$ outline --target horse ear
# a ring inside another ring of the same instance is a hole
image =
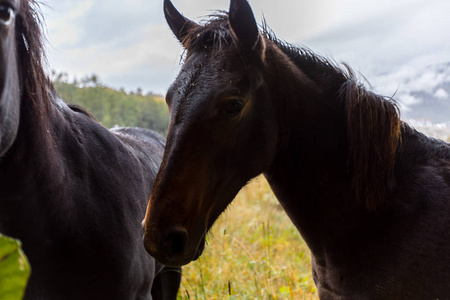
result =
[[[258,47],[262,47],[263,42],[260,36],[258,28],[254,15],[250,6],[247,0],[230,0],[229,19],[229,25],[240,44],[245,48],[249,50],[257,50]]]
[[[164,0],[164,14],[167,22],[172,31],[179,41],[183,44],[188,33],[192,29],[201,26],[194,22],[184,17],[173,5],[170,0]]]

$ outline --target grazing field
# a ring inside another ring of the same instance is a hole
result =
[[[232,204],[214,225],[208,238],[204,253],[199,260],[191,263],[183,268],[182,284],[178,299],[318,299],[315,286],[310,271],[310,255],[307,247],[277,201],[263,177],[258,177],[242,190]]]

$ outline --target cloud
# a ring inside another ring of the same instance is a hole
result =
[[[162,24],[162,5],[157,1],[127,0],[127,1],[118,0],[98,1],[84,1],[79,3],[66,0],[48,0],[49,5],[53,10],[45,10],[45,16],[49,22],[49,31],[52,37],[52,42],[57,46],[70,46],[65,43],[68,36],[70,37],[75,30],[77,34],[77,39],[71,43],[70,47],[84,47],[91,46],[96,44],[109,42],[117,47],[121,41],[124,45],[128,42],[142,38],[142,29],[151,24]]]
[[[93,5],[95,3],[91,0],[87,0],[89,1],[84,1],[75,4],[75,7],[70,10],[69,11],[66,16],[69,20],[75,20],[79,18],[85,14]]]
[[[449,61],[450,45],[450,19],[446,16],[450,8],[450,0],[365,0],[323,0],[309,1],[287,0],[249,0],[259,24],[263,16],[279,38],[295,44],[305,44],[314,51],[338,61],[344,61],[367,77],[377,92],[386,95],[405,95],[414,85],[403,83],[407,77],[421,72],[426,66]],[[43,9],[48,26],[48,36],[50,43],[48,55],[52,67],[79,77],[96,72],[104,83],[131,89],[141,88],[163,93],[174,78],[179,68],[179,57],[182,50],[163,19],[162,7],[163,1],[133,0],[84,1],[62,0],[46,0],[52,9]],[[172,0],[175,6],[187,17],[196,20],[218,9],[228,10],[229,0]],[[433,85],[432,81],[424,77],[416,81],[420,86]]]
[[[79,19],[89,11],[93,5],[93,1],[89,0],[90,1],[84,1],[72,4],[70,7],[65,6],[63,1],[61,7],[46,10],[46,22],[48,31],[52,33],[49,37],[50,41],[56,46],[67,45],[73,45],[79,42],[82,33],[80,28],[76,24],[77,20]],[[48,14],[52,17],[47,17]]]
[[[61,58],[56,55],[52,57],[57,59],[53,63],[55,70],[65,71],[58,65],[64,65],[65,68],[70,70],[70,75],[80,78],[88,74],[97,74],[103,83],[118,87],[123,87],[128,90],[134,90],[138,87],[142,88],[145,92],[151,91],[160,93],[164,93],[175,74],[171,74],[170,70],[178,70],[179,66],[181,51],[178,43],[174,38],[168,39],[165,37],[172,34],[165,24],[158,24],[156,25],[149,25],[141,29],[141,33],[145,38],[138,39],[131,43],[127,43],[121,47],[112,48],[110,41],[73,48],[65,50],[64,54]]]
[[[389,97],[393,96],[401,104],[402,110],[408,111],[415,105],[421,103],[422,99],[416,94],[423,92],[433,95],[440,84],[446,80],[445,75],[435,71],[434,66],[450,62],[450,32],[445,29],[450,28],[450,19],[446,16],[450,8],[450,2],[443,0],[428,1],[420,0],[402,0],[392,1],[386,0],[361,2],[354,0],[347,0],[340,16],[332,26],[318,35],[301,41],[316,51],[337,61],[344,61],[357,72],[363,75],[371,84],[374,92]],[[444,93],[438,93],[442,98]]]
[[[268,24],[273,30],[278,35],[284,39],[291,40],[308,37],[317,33],[324,29],[336,19],[345,0],[320,0],[310,1],[288,0],[251,0],[249,1],[258,24],[262,23],[264,17]],[[201,20],[201,18],[219,10],[228,11],[230,0],[195,0],[195,5],[193,0],[172,0],[175,7],[185,16],[190,19],[197,21]]]
[[[434,93],[434,97],[438,98],[439,99],[448,99],[449,95],[446,90],[442,89],[444,88],[440,88]]]
[[[47,20],[48,33],[50,45],[47,49],[47,55],[52,69],[67,72],[73,77],[82,77],[88,74],[99,74],[101,82],[114,86],[122,86],[129,90],[134,90],[139,87],[146,91],[164,92],[173,77],[169,70],[174,65],[178,66],[180,48],[178,42],[174,39],[168,27],[162,20],[162,2],[152,1],[133,0],[85,1],[76,4],[72,1],[64,0],[48,0],[50,9],[43,8],[44,16]],[[156,77],[151,73],[155,71]]]

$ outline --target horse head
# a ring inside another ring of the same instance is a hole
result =
[[[203,249],[205,236],[215,221],[231,202],[240,189],[250,180],[264,171],[273,162],[277,140],[277,128],[274,122],[274,110],[266,100],[268,96],[264,82],[263,68],[264,64],[265,39],[259,31],[252,11],[246,0],[231,0],[229,13],[214,15],[206,25],[200,25],[182,16],[169,1],[165,0],[164,11],[171,30],[186,50],[186,57],[180,73],[168,91],[166,97],[171,117],[163,161],[156,179],[144,222],[145,232],[145,246],[150,254],[166,265],[175,266],[186,264],[200,256]]]
[[[19,79],[17,47],[18,49],[18,40],[22,38],[20,35],[16,34],[16,17],[20,8],[20,1],[10,0],[4,1],[0,4],[0,156],[1,158],[12,145],[16,137],[19,125],[20,95],[21,91]]]

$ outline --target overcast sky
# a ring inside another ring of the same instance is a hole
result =
[[[259,24],[263,16],[278,37],[291,43],[307,46],[317,53],[338,62],[345,62],[368,79],[377,93],[391,95],[396,92],[401,95],[421,84],[423,86],[437,84],[433,74],[423,79],[422,72],[428,66],[450,62],[450,0],[253,0],[249,0]],[[163,94],[174,79],[179,69],[181,48],[166,24],[162,12],[162,0],[42,0],[49,6],[42,9],[47,26],[49,68],[66,72],[78,78],[95,73],[100,77],[100,81],[109,86],[133,91],[140,87],[146,92],[150,91]],[[216,10],[228,10],[229,0],[173,0],[174,5],[188,18],[196,20]],[[410,80],[405,83],[405,78],[416,76],[418,83]]]

